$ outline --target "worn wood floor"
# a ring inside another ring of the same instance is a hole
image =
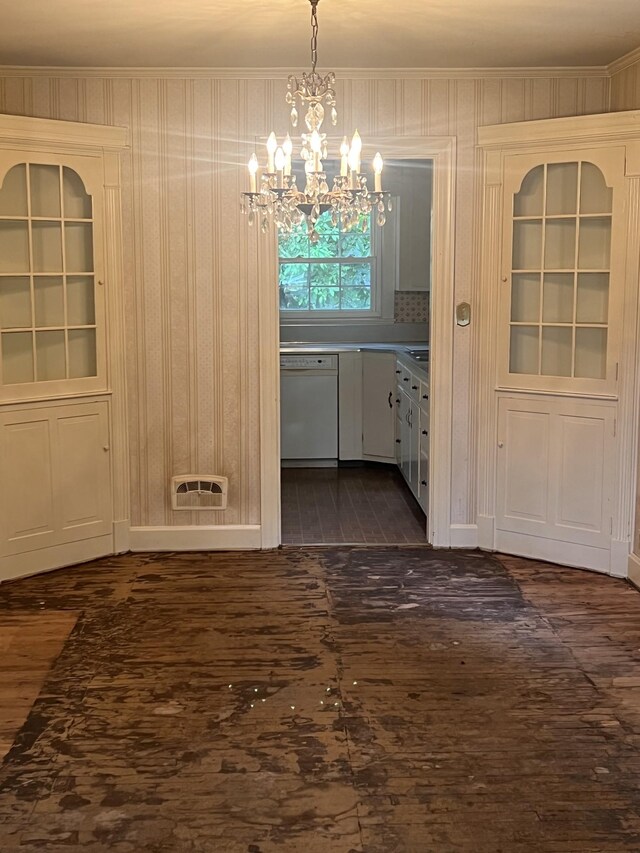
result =
[[[0,770],[0,850],[138,853],[429,853],[608,853],[640,850],[640,594],[621,580],[510,558],[500,561],[479,553],[440,552],[422,548],[337,548],[235,554],[127,555],[0,586],[0,623],[31,624],[66,614],[48,672]],[[23,657],[43,644],[30,630],[18,650]],[[0,697],[11,660],[7,643],[0,661]]]

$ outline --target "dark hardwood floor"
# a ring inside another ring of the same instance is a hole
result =
[[[282,468],[282,542],[288,544],[426,544],[426,518],[396,467],[381,465],[333,468]]]
[[[6,641],[0,659],[0,700],[18,661],[41,656],[43,641],[32,628],[40,624],[53,640],[48,668],[9,738],[11,746],[0,769],[0,850],[4,853],[83,851],[90,853],[604,853],[640,851],[640,594],[624,581],[514,558],[497,559],[478,552],[442,552],[420,547],[334,547],[258,552],[127,555],[0,585],[0,625],[29,626],[19,643]]]

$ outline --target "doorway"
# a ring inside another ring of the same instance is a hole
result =
[[[388,209],[382,218],[378,209],[348,221],[328,209],[311,228],[307,222],[277,235],[281,333],[281,381],[282,543],[424,544],[427,538],[429,464],[428,321],[431,283],[432,159],[403,159],[384,162],[384,188],[388,195]],[[339,160],[322,163],[332,185]],[[426,389],[421,402],[419,388]]]
[[[438,446],[437,460],[430,452],[431,463],[428,484],[429,527],[428,538],[434,545],[447,546],[450,539],[451,390],[450,379],[453,338],[451,324],[453,297],[453,164],[455,157],[455,141],[451,138],[409,138],[377,139],[381,151],[398,160],[431,160],[433,164],[433,219],[431,256],[433,277],[440,283],[431,300],[429,337],[433,353],[429,366],[429,381],[432,393],[438,393],[439,407],[431,418],[428,447]],[[261,281],[261,339],[263,343],[270,342],[269,355],[261,360],[261,431],[262,509],[261,530],[263,547],[274,547],[282,542],[280,481],[280,383],[279,294],[272,282],[278,281],[278,248],[274,234],[258,242],[258,274]],[[291,474],[292,480],[301,475]]]

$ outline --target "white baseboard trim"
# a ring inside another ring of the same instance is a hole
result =
[[[130,548],[129,538],[130,526],[129,520],[120,520],[122,521],[113,522],[113,549],[115,554],[120,554],[128,552]]]
[[[248,550],[261,549],[261,525],[213,525],[211,526],[182,526],[132,527],[129,531],[129,549],[134,552],[163,551],[237,550]]]
[[[474,524],[450,524],[450,548],[468,548],[473,549],[478,547],[478,527]]]
[[[509,531],[497,530],[495,550],[507,554],[526,557],[531,559],[545,561],[565,566],[587,569],[607,574],[611,574],[611,548],[600,548],[555,540]]]
[[[613,539],[611,543],[610,570],[611,575],[616,577],[623,578],[628,577],[628,565],[630,549],[630,542]]]
[[[640,590],[640,557],[633,553],[628,555],[628,580],[632,583]]]
[[[484,550],[495,551],[495,518],[491,516],[478,515],[477,519],[478,539],[478,547]]]

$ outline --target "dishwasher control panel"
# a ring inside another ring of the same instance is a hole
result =
[[[338,356],[334,354],[330,355],[284,355],[280,356],[280,368],[284,370],[337,370],[338,366]]]

